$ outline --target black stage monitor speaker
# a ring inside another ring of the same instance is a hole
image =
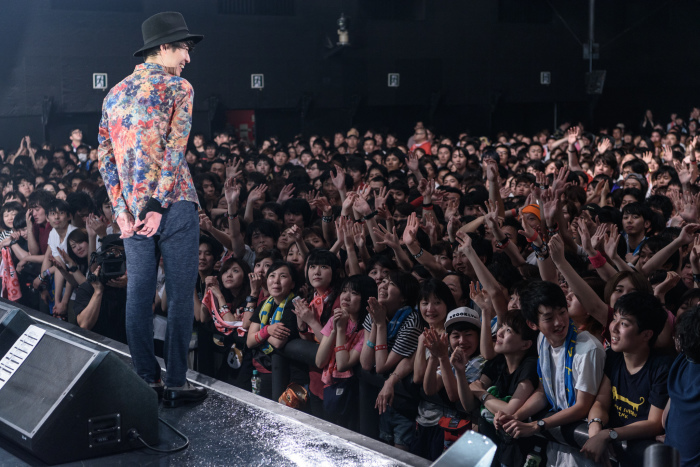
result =
[[[18,308],[8,304],[0,302],[0,356],[5,355],[19,337],[31,325],[36,323],[32,318]]]
[[[156,393],[117,356],[87,341],[80,340],[62,332],[31,325],[15,340],[0,362],[0,435],[23,448],[42,461],[53,464],[100,456],[142,447],[140,443],[126,435],[134,427],[148,444],[158,444],[158,405]],[[6,339],[3,331],[0,339]]]

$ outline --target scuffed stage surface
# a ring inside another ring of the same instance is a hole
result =
[[[90,459],[63,465],[76,466],[264,466],[286,467],[299,466],[370,466],[374,467],[414,465],[427,467],[428,461],[396,449],[385,444],[281,405],[243,390],[190,371],[187,378],[209,388],[209,397],[199,405],[171,409],[159,408],[159,416],[190,438],[189,449],[173,454],[155,453],[145,448],[116,455]],[[128,347],[30,310],[23,309],[31,316],[41,322],[85,338],[114,351],[128,363]],[[39,461],[5,441],[0,439],[0,466],[42,465]],[[159,427],[161,443],[156,448],[171,449],[185,442],[160,422]]]

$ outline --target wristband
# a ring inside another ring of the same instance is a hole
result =
[[[548,232],[550,237],[559,232],[559,226],[557,222],[555,225],[555,227],[548,227]]]
[[[366,343],[366,345],[370,348],[374,349],[375,347],[375,343],[372,342],[368,340]]]
[[[587,425],[589,428],[591,424],[595,422],[597,422],[601,424],[601,426],[603,425],[602,420],[599,418],[592,418],[594,419],[590,419],[587,423]]]
[[[255,333],[254,336],[255,339],[258,344],[261,344],[261,340],[259,336],[259,332],[257,333]]]
[[[233,215],[229,213],[228,215],[228,219],[230,220],[234,220],[238,218],[238,213],[234,214]]]
[[[268,326],[266,325],[267,326],[263,326],[261,330],[258,333],[261,339],[262,340],[266,340],[270,337],[269,336]]]
[[[425,203],[421,205],[423,206],[421,207],[426,208],[432,208],[434,206],[433,203]]]
[[[514,208],[510,210],[512,217],[516,217],[517,219],[517,209]]]
[[[229,309],[228,305],[223,305],[220,307],[220,311],[223,311],[230,312],[230,307]]]
[[[496,248],[500,249],[501,250],[505,249],[508,244],[509,244],[510,240],[507,236],[503,241],[496,241],[496,245],[495,243]]]
[[[257,300],[257,298],[251,295],[248,295],[245,300],[247,303],[256,302]]]
[[[537,239],[539,234],[537,233],[539,232],[535,231],[532,237],[528,238],[526,238],[526,240],[528,243],[532,243]]]
[[[332,215],[330,216],[322,216],[322,222],[327,223],[331,223],[333,221],[333,217]]]
[[[334,351],[335,353],[340,352],[346,350],[346,347],[344,346],[338,346],[334,348]]]
[[[416,254],[412,256],[416,259],[417,259],[421,257],[424,253],[424,250],[421,246],[421,250]]]
[[[363,217],[363,220],[368,221],[366,220],[370,220],[375,217],[378,213],[377,209],[369,214]]]
[[[388,346],[386,345],[378,345],[374,346],[374,348],[375,351],[386,350],[388,349]]]
[[[600,268],[606,264],[606,260],[604,256],[599,252],[594,256],[588,258],[592,266],[596,269]]]
[[[66,269],[67,271],[72,273],[77,271],[78,270],[78,266],[76,265],[72,265],[74,266],[66,266]]]
[[[485,392],[481,397],[480,399],[482,404],[484,404],[488,396],[491,395],[489,392]]]

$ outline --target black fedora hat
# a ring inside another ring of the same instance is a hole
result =
[[[133,54],[140,57],[145,50],[164,44],[185,40],[192,41],[196,43],[202,40],[204,36],[198,35],[190,34],[182,14],[178,12],[161,12],[150,17],[142,23],[142,32],[144,45]]]

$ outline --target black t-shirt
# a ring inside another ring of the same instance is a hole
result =
[[[660,409],[664,409],[668,399],[668,391],[667,384],[668,374],[672,361],[669,357],[658,355],[652,352],[643,367],[635,374],[631,376],[626,367],[623,353],[609,349],[606,353],[606,359],[604,373],[610,379],[612,387],[612,406],[610,410],[610,426],[615,427],[625,426],[638,421],[647,420],[651,404]]]
[[[506,359],[504,355],[500,354],[494,358],[486,362],[482,371],[482,374],[488,377],[492,382],[492,386],[496,386],[501,397],[512,396],[521,382],[528,380],[532,383],[533,387],[537,388],[539,384],[539,378],[537,372],[537,357],[531,356],[526,356],[512,374],[509,374]]]
[[[97,320],[91,331],[120,342],[127,344],[125,317],[126,303],[126,289],[121,289],[105,286],[102,297],[99,315]],[[94,293],[94,289],[91,283],[85,281],[76,289],[76,297],[74,303],[74,310],[77,317],[87,306]]]
[[[296,315],[292,310],[293,304],[291,299],[287,301],[287,302],[283,311],[282,318],[280,321],[286,328],[290,330],[288,341],[294,339],[299,338]],[[265,302],[263,302],[252,316],[250,322],[260,324],[260,312]],[[271,321],[276,309],[276,305],[274,305],[270,311],[268,319],[268,325]]]

